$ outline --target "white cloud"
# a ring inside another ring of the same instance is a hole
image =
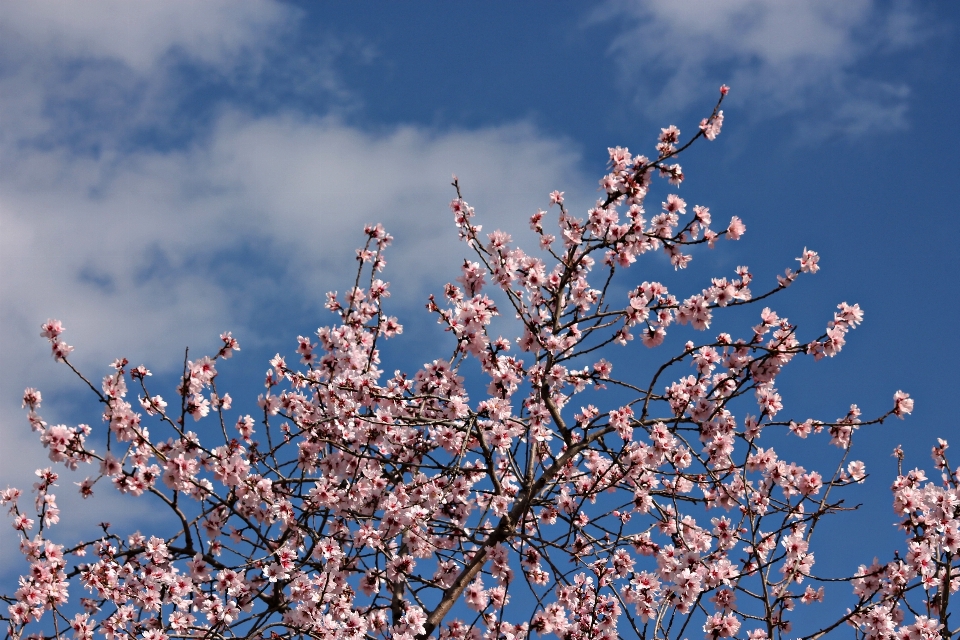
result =
[[[0,292],[11,327],[29,322],[31,329],[50,314],[60,314],[71,327],[72,339],[106,358],[108,344],[143,344],[143,336],[163,336],[154,349],[180,344],[199,327],[221,330],[242,290],[224,291],[215,255],[250,246],[289,280],[293,295],[317,292],[316,286],[343,288],[354,268],[353,253],[364,223],[383,222],[398,240],[388,256],[391,272],[405,275],[395,286],[405,291],[420,290],[442,262],[452,266],[465,247],[458,244],[447,206],[454,193],[449,184],[452,170],[460,174],[466,195],[480,207],[487,225],[520,228],[550,190],[577,182],[574,154],[525,125],[439,134],[411,127],[376,136],[331,120],[286,116],[252,119],[234,114],[224,116],[206,144],[167,153],[147,151],[96,159],[54,151],[21,151],[15,169],[0,177],[0,207],[4,228],[1,263],[5,274]]]
[[[393,287],[407,293],[420,289],[425,280],[435,284],[437,268],[445,264],[455,268],[466,247],[458,243],[447,204],[455,194],[450,184],[452,172],[459,175],[466,199],[477,206],[488,229],[498,226],[518,230],[525,228],[528,216],[539,206],[547,206],[546,193],[581,181],[574,168],[578,157],[561,143],[540,137],[531,127],[522,124],[471,131],[436,132],[405,126],[383,135],[374,135],[328,120],[307,120],[294,116],[256,120],[228,117],[223,121],[208,156],[220,185],[243,191],[242,202],[249,215],[243,222],[248,233],[261,234],[269,227],[272,240],[311,285],[330,284],[334,275],[341,281],[354,270],[353,252],[363,223],[382,222],[398,240],[388,254],[390,272],[404,275]]]
[[[180,142],[202,134],[210,115],[226,96],[243,96],[258,103],[274,105],[273,90],[286,98],[308,96],[312,103],[329,102],[329,108],[350,109],[356,101],[341,79],[334,62],[342,58],[367,62],[376,55],[373,47],[361,38],[319,33],[298,41],[303,12],[287,3],[265,0],[247,2],[170,0],[62,2],[41,1],[10,4],[0,16],[0,109],[7,124],[0,131],[7,152],[18,146],[62,147],[93,154],[127,146],[136,138]],[[199,88],[212,91],[214,100],[198,100],[193,91]],[[290,42],[297,42],[296,52],[289,52]],[[282,54],[283,65],[274,64]]]
[[[634,99],[653,115],[662,116],[690,104],[704,89],[725,82],[733,87],[730,100],[753,104],[751,111],[769,117],[788,115],[802,117],[804,134],[821,137],[838,133],[861,133],[872,130],[904,127],[908,86],[885,81],[876,68],[868,75],[863,69],[873,58],[917,44],[920,31],[917,10],[905,2],[884,9],[872,0],[808,0],[800,3],[781,0],[686,0],[671,2],[648,0],[611,0],[592,16],[594,21],[619,22],[620,31],[611,44],[611,52],[622,68],[625,80],[636,91]]]
[[[228,0],[208,0],[200,3],[187,0],[155,0],[132,2],[121,0],[101,0],[97,2],[65,2],[56,0],[11,3],[5,7],[0,27],[9,38],[14,34],[30,46],[66,60],[103,59],[115,60],[140,73],[150,72],[165,56],[175,53],[214,66],[232,65],[244,49],[261,44],[264,39],[289,23],[296,12],[288,6],[276,2],[257,0],[239,3]]]

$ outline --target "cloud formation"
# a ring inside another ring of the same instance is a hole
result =
[[[905,127],[909,87],[871,77],[870,62],[918,44],[922,30],[917,9],[905,1],[891,5],[870,0],[811,0],[800,2],[757,0],[685,0],[681,2],[661,2],[649,0],[611,0],[591,16],[593,21],[618,22],[619,31],[609,50],[620,65],[625,85],[652,114],[676,113],[677,108],[689,105],[699,90],[725,82],[734,87],[730,101],[752,104],[751,113],[763,113],[765,117],[790,116],[803,118],[797,123],[805,134],[820,138],[837,134],[855,134]]]
[[[139,73],[151,72],[166,56],[179,55],[219,68],[232,67],[244,50],[261,47],[264,41],[289,25],[297,12],[282,3],[259,0],[241,3],[219,0],[197,3],[186,0],[150,0],[133,3],[116,0],[102,0],[91,3],[68,3],[40,0],[35,2],[13,4],[6,8],[1,25],[6,37],[16,37],[21,43],[64,61],[113,60]]]

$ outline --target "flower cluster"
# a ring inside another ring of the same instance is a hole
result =
[[[537,247],[529,253],[504,231],[483,232],[455,177],[452,210],[459,234],[474,256],[426,307],[452,339],[452,355],[430,359],[414,372],[384,373],[379,350],[404,328],[383,310],[391,289],[381,278],[391,237],[380,225],[367,226],[354,286],[325,300],[336,321],[296,340],[293,359],[277,354],[269,363],[262,394],[242,413],[217,385],[219,366],[241,347],[229,332],[210,355],[185,359],[169,402],[152,390],[151,371],[118,358],[98,387],[79,374],[103,405],[104,449],[94,449],[91,426],[48,426],[39,414],[41,393],[27,388],[22,402],[52,461],[95,470],[79,486],[86,497],[102,482],[125,494],[152,499],[171,516],[168,526],[150,533],[120,532],[104,523],[101,536],[69,548],[52,543],[46,531],[59,522],[53,470],[38,471],[33,514],[21,509],[18,489],[1,491],[29,567],[15,593],[4,597],[9,638],[30,632],[79,638],[337,638],[521,640],[535,633],[569,640],[631,637],[682,638],[695,626],[708,638],[772,638],[790,631],[796,605],[813,605],[825,597],[812,546],[818,521],[842,509],[835,494],[867,478],[863,462],[849,459],[857,429],[910,413],[913,400],[898,391],[889,412],[865,420],[856,406],[840,419],[788,418],[776,384],[781,372],[795,358],[835,356],[864,315],[858,306],[842,303],[822,334],[810,336],[766,306],[741,337],[707,334],[716,313],[766,299],[819,268],[817,253],[804,248],[799,265],[758,294],[747,266],[680,291],[655,280],[631,279],[629,269],[646,253],[662,251],[676,271],[688,266],[696,246],[741,238],[746,228],[736,215],[721,229],[706,206],[689,204],[675,192],[685,177],[676,157],[698,139],[714,140],[722,128],[724,87],[716,107],[686,143],[675,126],[662,129],[651,157],[610,148],[610,170],[600,181],[603,197],[580,218],[569,211],[560,190],[529,218]],[[943,630],[949,594],[960,585],[960,494],[941,445],[933,452],[945,484],[933,486],[920,471],[901,474],[894,486],[896,510],[911,541],[907,556],[866,567],[850,578],[856,599],[843,618],[819,625],[825,631],[849,622],[866,638],[931,638]],[[822,441],[833,466],[809,470],[775,450],[779,433]],[[61,324],[53,319],[42,326],[56,359],[71,367]],[[515,315],[515,333],[494,333],[496,317]],[[651,214],[645,208],[661,177],[667,192]],[[666,352],[645,379],[642,372],[654,349]],[[613,366],[623,352],[637,367]]]

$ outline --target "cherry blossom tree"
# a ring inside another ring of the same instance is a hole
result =
[[[53,463],[90,471],[79,492],[113,490],[155,501],[170,518],[167,526],[152,532],[119,532],[104,523],[101,535],[73,546],[55,543],[48,532],[59,522],[56,470],[41,468],[29,499],[14,487],[1,492],[29,566],[1,613],[8,637],[203,638],[488,639],[557,638],[782,638],[805,608],[823,599],[825,582],[846,583],[850,609],[816,624],[812,639],[848,625],[862,638],[930,639],[957,635],[949,626],[949,598],[960,586],[960,489],[941,440],[932,453],[941,482],[902,468],[893,485],[893,501],[909,552],[863,565],[850,577],[818,574],[812,537],[822,519],[840,512],[843,492],[866,479],[865,465],[852,456],[858,429],[912,412],[913,400],[897,390],[889,412],[867,419],[855,405],[841,419],[786,418],[776,379],[792,359],[834,357],[864,316],[857,304],[840,303],[826,329],[805,332],[769,307],[766,300],[819,268],[817,253],[807,249],[771,287],[756,295],[751,271],[744,266],[680,294],[630,275],[636,262],[662,250],[675,270],[687,267],[697,246],[741,238],[746,226],[736,216],[720,229],[706,206],[691,206],[675,192],[685,176],[675,158],[700,139],[715,140],[724,120],[720,101],[685,142],[676,126],[663,129],[651,157],[610,148],[610,170],[600,181],[602,198],[579,218],[556,190],[528,220],[539,245],[528,253],[505,232],[483,233],[455,178],[452,210],[458,235],[473,253],[457,278],[426,306],[452,338],[450,349],[411,373],[382,371],[380,352],[403,328],[386,310],[389,287],[381,278],[391,237],[380,225],[368,226],[353,287],[325,301],[337,322],[297,339],[296,356],[271,359],[255,415],[240,414],[217,381],[218,371],[240,346],[227,332],[217,353],[186,361],[170,403],[156,392],[147,369],[118,358],[98,386],[73,367],[60,321],[42,325],[55,359],[75,372],[102,404],[105,427],[50,425],[40,416],[41,392],[27,388],[23,398],[29,421]],[[754,304],[756,323],[739,336],[709,333],[715,313]],[[804,469],[782,449],[795,436],[820,443],[822,468]],[[620,349],[660,363],[645,380],[631,367],[618,377],[611,362]],[[668,192],[657,207],[647,197],[659,176]],[[668,331],[688,332],[685,345],[664,340]]]

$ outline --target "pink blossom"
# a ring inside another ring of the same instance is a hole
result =
[[[731,219],[726,232],[727,237],[732,240],[739,240],[747,229],[738,216],[733,216]]]
[[[719,134],[723,123],[723,111],[721,110],[714,116],[708,119],[703,119],[700,124],[700,129],[708,140],[714,141]]]
[[[48,319],[41,327],[42,331],[40,335],[43,337],[47,338],[53,343],[63,331],[62,323],[58,320]]]
[[[796,259],[800,262],[800,271],[803,273],[816,273],[819,269],[818,263],[819,261],[819,257],[815,251],[804,248],[802,256]]]
[[[914,406],[914,401],[907,394],[899,390],[894,395],[894,402],[895,404],[893,412],[894,414],[902,419],[906,415],[912,413]]]

